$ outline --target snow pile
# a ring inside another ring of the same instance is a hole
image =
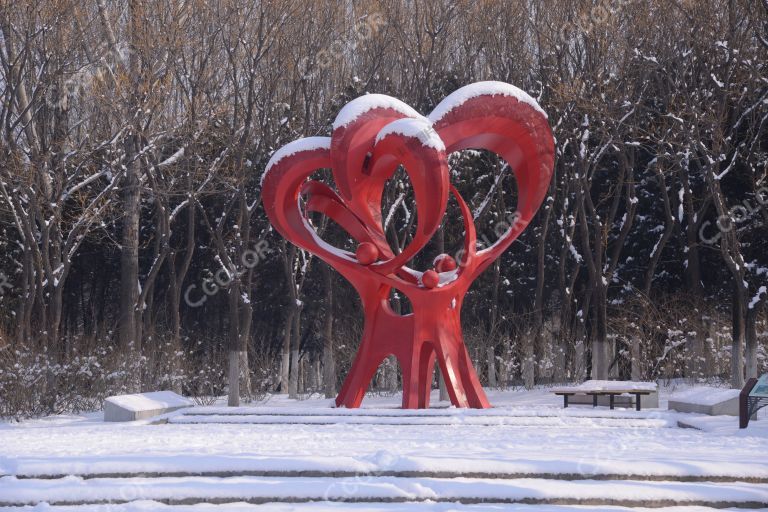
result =
[[[728,389],[712,387],[696,387],[689,389],[673,393],[669,398],[670,401],[685,402],[685,403],[708,406],[715,405],[738,397],[741,391],[737,389]]]
[[[440,137],[429,122],[424,119],[403,118],[395,121],[385,126],[379,133],[376,138],[376,143],[383,139],[388,135],[392,134],[396,134],[408,137],[416,138],[425,146],[430,147],[438,151],[445,151],[444,143]]]
[[[471,84],[461,88],[448,96],[440,103],[435,108],[429,116],[429,120],[434,124],[439,121],[452,110],[469,100],[479,96],[487,95],[491,96],[498,95],[514,97],[520,102],[528,104],[540,113],[546,118],[548,116],[539,105],[537,101],[524,91],[510,84],[497,81],[486,81]]]
[[[159,391],[146,393],[125,395],[113,396],[106,399],[106,401],[123,409],[135,412],[141,411],[194,406],[195,404],[193,401],[170,391]]]
[[[369,94],[359,97],[351,101],[344,106],[337,116],[333,124],[334,130],[348,125],[364,114],[370,111],[378,108],[385,109],[391,109],[404,115],[411,118],[422,118],[424,117],[407,104],[397,99],[387,95],[381,94]]]
[[[300,152],[318,149],[329,149],[331,144],[331,139],[328,137],[307,137],[289,143],[277,150],[272,156],[269,161],[261,178],[260,184],[262,184],[266,176],[274,165],[275,165],[283,159]]]
[[[457,268],[449,271],[443,272],[438,273],[439,277],[438,287],[442,287],[447,285],[457,280],[459,275],[460,268],[458,266]]]

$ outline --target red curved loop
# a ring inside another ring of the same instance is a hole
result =
[[[369,242],[375,245],[382,256],[389,258],[393,257],[386,240],[378,232],[369,230],[367,226],[348,209],[341,198],[327,185],[314,181],[307,181],[301,189],[301,194],[307,197],[305,211],[312,211],[324,214],[339,225],[354,239],[359,243]]]
[[[340,268],[346,263],[354,262],[354,256],[331,246],[320,238],[301,211],[299,204],[300,191],[306,179],[316,170],[330,167],[330,138],[315,137],[308,139],[300,139],[289,144],[276,153],[268,164],[262,182],[262,201],[270,222],[280,234],[298,246],[313,253],[336,268]]]
[[[411,180],[415,198],[417,213],[417,230],[410,244],[397,256],[372,266],[373,269],[382,274],[389,274],[398,269],[424,248],[439,227],[446,209],[449,192],[449,169],[443,145],[437,134],[425,120],[409,119],[402,119],[386,126],[382,131],[375,145],[371,162],[371,185],[367,195],[359,198],[377,211],[380,225],[380,206],[383,189],[387,180],[391,178],[400,163]]]
[[[493,261],[520,235],[538,210],[546,194],[551,179],[554,166],[554,141],[546,116],[533,99],[523,92],[508,84],[492,82],[471,85],[457,91],[445,99],[430,116],[435,128],[445,143],[448,153],[465,149],[485,149],[500,155],[511,167],[515,175],[519,190],[517,219],[493,246],[479,253],[486,263]],[[476,88],[481,90],[485,87],[496,94],[486,93],[464,99],[465,89]]]
[[[459,262],[460,267],[464,268],[468,268],[472,263],[476,254],[476,243],[477,239],[476,230],[471,210],[455,187],[451,185],[451,192],[460,207],[464,228],[464,244],[462,250],[461,259]]]
[[[380,204],[374,208],[369,204],[357,200],[360,194],[367,194],[372,184],[367,179],[369,173],[369,163],[373,150],[376,136],[383,127],[392,122],[406,117],[421,118],[418,113],[406,104],[394,98],[379,94],[363,95],[350,102],[342,109],[334,122],[331,150],[333,176],[340,193],[352,211],[362,219],[383,231],[380,225]]]

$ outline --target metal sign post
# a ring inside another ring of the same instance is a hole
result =
[[[758,410],[768,405],[768,373],[758,379],[750,378],[740,393],[740,428],[745,428],[748,426],[750,419],[753,419]]]

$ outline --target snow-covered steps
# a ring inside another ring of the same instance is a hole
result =
[[[609,505],[629,507],[687,505],[697,506],[751,508],[768,507],[768,484],[751,484],[739,482],[661,482],[529,479],[425,478],[405,478],[376,476],[339,478],[273,477],[96,478],[88,480],[72,476],[54,480],[20,479],[13,477],[0,477],[0,506],[36,505],[40,503],[67,505],[110,503],[125,503],[138,500],[151,500],[175,504],[247,502],[252,503],[322,501],[363,502],[431,501],[473,503],[563,504],[597,506]]]
[[[363,458],[339,457],[331,459],[291,457],[258,457],[196,456],[157,457],[150,460],[140,457],[122,457],[103,460],[81,459],[31,459],[18,462],[13,471],[0,476],[14,476],[20,479],[55,480],[72,476],[87,480],[99,478],[220,477],[284,477],[369,478],[375,476],[410,478],[444,478],[517,479],[661,481],[698,482],[739,482],[768,484],[768,467],[762,463],[735,462],[706,465],[694,460],[682,460],[675,463],[643,463],[642,473],[631,463],[621,464],[611,460],[545,461],[520,460],[510,461],[496,461],[484,459],[447,457],[401,457],[394,461],[384,455]]]
[[[194,407],[162,418],[157,423],[188,424],[272,424],[307,425],[359,424],[366,425],[424,426],[435,425],[500,426],[590,428],[600,427],[641,429],[646,428],[677,428],[678,420],[675,415],[660,411],[598,410],[582,408],[563,409],[555,408],[523,409],[498,408],[483,410],[471,409],[437,408],[422,410],[392,409],[367,409],[323,408],[307,409],[276,407]]]
[[[61,457],[27,458],[3,463],[0,457],[0,468],[5,467],[0,476],[15,476],[20,479],[58,479],[73,475],[82,479],[142,477],[146,478],[203,476],[212,477],[355,477],[366,478],[374,476],[441,478],[463,477],[493,479],[539,478],[557,480],[618,480],[704,482],[743,482],[768,484],[768,465],[760,461],[703,461],[692,459],[682,459],[674,461],[626,461],[599,457],[572,459],[531,459],[520,457],[501,460],[480,456],[420,455],[396,455],[390,452],[382,451],[357,457],[343,456],[326,457],[318,456],[198,455],[167,455],[159,456],[125,455],[102,458],[90,457]]]
[[[289,424],[312,425],[355,424],[380,425],[459,425],[490,426],[503,425],[535,427],[539,426],[580,428],[579,427],[652,428],[676,427],[678,422],[663,418],[652,419],[616,418],[587,418],[556,416],[527,417],[494,415],[482,416],[448,415],[416,416],[353,415],[348,416],[334,415],[303,415],[235,414],[203,414],[183,413],[166,419],[168,423],[179,424],[202,424],[206,423],[229,424]]]
[[[108,512],[280,512],[411,512],[415,509],[425,512],[581,512],[589,511],[608,512],[736,512],[745,510],[737,508],[718,508],[689,506],[648,508],[644,507],[632,508],[617,506],[594,506],[590,507],[567,505],[491,504],[493,503],[471,504],[436,502],[355,503],[333,502],[276,503],[254,504],[244,503],[177,505],[171,505],[149,500],[144,500],[121,504],[109,504]],[[46,505],[38,508],[47,512],[105,512],[105,505],[51,506]],[[29,512],[34,507],[0,507],[3,512]]]
[[[637,418],[651,419],[669,416],[669,411],[654,410],[614,409],[583,407],[572,407],[564,410],[559,402],[557,406],[529,407],[496,407],[488,409],[479,409],[444,407],[435,407],[427,409],[406,409],[389,407],[367,408],[363,407],[355,409],[326,407],[247,406],[237,407],[213,406],[201,406],[185,409],[181,414],[204,415],[269,415],[292,416],[329,416],[346,417],[350,416],[377,417],[518,417],[570,417],[593,418]]]
[[[19,492],[29,508],[89,512],[109,501],[110,512],[147,510],[158,507],[173,512],[223,511],[223,507],[266,510],[364,510],[369,511],[410,510],[414,503],[428,510],[523,510],[532,512],[578,510],[623,510],[625,505],[680,505],[673,512],[700,512],[714,506],[741,510],[749,506],[768,508],[764,498],[768,481],[768,425],[761,420],[742,431],[732,417],[706,417],[656,410],[638,412],[587,407],[564,408],[547,391],[521,395],[517,406],[494,400],[498,407],[485,411],[436,408],[423,411],[403,411],[396,408],[399,399],[372,401],[368,409],[333,409],[331,400],[280,401],[240,408],[197,407],[168,414],[164,424],[102,422],[100,414],[50,418],[0,426],[0,489],[2,502]],[[696,421],[698,429],[676,428],[679,420]],[[350,499],[358,502],[324,501],[326,488],[332,500]],[[81,505],[65,508],[66,499]],[[266,500],[279,500],[267,506],[260,503]]]

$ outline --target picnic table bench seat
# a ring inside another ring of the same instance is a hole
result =
[[[569,398],[578,395],[582,395],[591,396],[593,407],[597,407],[599,397],[607,396],[609,400],[609,405],[610,409],[614,409],[617,396],[628,395],[634,396],[634,403],[637,411],[641,411],[642,397],[657,396],[658,390],[657,384],[652,382],[608,381],[603,381],[591,380],[575,386],[557,388],[553,390],[554,394],[563,397],[564,408],[569,407]]]

